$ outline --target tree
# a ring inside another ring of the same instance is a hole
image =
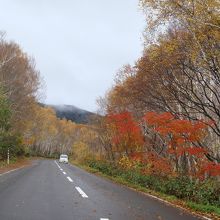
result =
[[[220,28],[219,10],[220,4],[218,0],[203,0],[199,1],[189,0],[180,1],[180,0],[171,1],[141,0],[141,4],[144,10],[151,10],[154,15],[147,21],[153,25],[148,25],[148,29],[152,30],[159,27],[163,23],[167,23],[165,34],[158,36],[155,49],[153,51],[148,49],[145,57],[151,57],[152,52],[155,63],[153,66],[154,72],[160,75],[161,81],[158,83],[165,94],[168,94],[168,98],[162,96],[162,98],[154,96],[162,106],[165,104],[166,110],[175,113],[182,114],[186,117],[195,120],[202,118],[208,118],[214,122],[211,127],[214,133],[219,136],[219,103],[219,76],[220,74],[219,69],[220,52],[219,54]],[[174,101],[175,105],[173,106]]]
[[[10,150],[10,155],[13,156],[23,155],[24,151],[21,141],[21,138],[17,135],[11,133],[10,130],[11,126],[12,126],[11,122],[11,118],[12,114],[10,106],[10,102],[7,97],[3,90],[4,89],[0,89],[0,159],[6,159],[7,157],[7,153],[9,148]]]
[[[6,95],[3,91],[3,89],[0,89],[0,133],[2,134],[8,131],[11,125],[10,121],[11,119],[11,113],[10,104],[8,99]]]
[[[172,0],[174,1],[166,0],[140,0],[140,4],[147,17],[147,30],[145,31],[150,31],[150,33],[157,30],[165,25],[166,28],[169,28],[171,26],[180,26],[188,29],[190,33],[194,36],[195,40],[199,40],[199,39],[197,34],[207,28],[210,30],[214,30],[215,34],[219,35],[220,24],[219,13],[220,4],[218,0]],[[210,34],[209,32],[205,34]]]
[[[207,132],[207,126],[201,121],[190,121],[186,119],[178,119],[174,117],[171,113],[167,112],[159,114],[154,112],[148,112],[145,116],[146,123],[153,129],[161,135],[166,141],[166,150],[170,157],[174,162],[175,169],[177,172],[189,175],[195,175],[205,167],[209,162],[206,155],[209,150],[197,144],[202,141],[205,137]]]
[[[15,132],[20,131],[25,129],[25,125],[27,120],[31,119],[32,115],[33,107],[37,100],[39,89],[41,85],[41,81],[39,76],[39,72],[35,69],[35,65],[34,60],[24,53],[21,49],[16,43],[12,42],[7,42],[4,38],[4,36],[0,36],[0,80],[1,86],[6,94],[10,102],[11,108],[12,117],[12,121],[13,125],[11,129]]]
[[[8,139],[9,133],[8,131],[11,125],[10,122],[11,116],[11,112],[8,100],[2,89],[0,91],[0,158],[6,158],[7,156],[7,151],[9,146],[10,148],[10,144],[8,143],[7,143],[6,139]]]
[[[153,111],[162,112],[167,111],[180,118],[186,118],[192,121],[202,120],[209,128],[209,140],[213,140],[210,144],[207,137],[206,147],[209,148],[209,156],[210,160],[220,162],[219,150],[215,148],[220,145],[219,120],[219,108],[220,104],[219,89],[219,55],[218,36],[206,34],[201,38],[200,44],[206,53],[206,61],[191,33],[186,29],[178,27],[173,27],[173,29],[160,36],[156,44],[153,44],[145,49],[143,56],[137,61],[136,65],[133,69],[132,74],[128,75],[124,74],[123,80],[119,81],[112,89],[107,97],[108,107],[111,111],[115,112],[123,110],[130,110],[135,116],[140,118],[146,111]],[[208,30],[203,29],[204,35]],[[212,123],[205,123],[208,121],[212,121]]]
[[[110,129],[111,136],[111,140],[113,144],[113,148],[115,152],[121,153],[125,153],[127,156],[138,148],[142,147],[143,143],[143,138],[141,132],[141,130],[138,124],[134,119],[131,113],[127,112],[121,112],[123,113],[113,114],[108,114],[106,119],[107,121],[109,131]]]

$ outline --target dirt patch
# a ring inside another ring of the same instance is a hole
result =
[[[20,158],[18,159],[14,162],[13,162],[8,165],[7,164],[4,160],[4,162],[0,162],[0,174],[7,172],[14,169],[20,168],[26,166],[31,165],[33,160],[29,158]]]

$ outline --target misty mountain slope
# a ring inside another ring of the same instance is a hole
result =
[[[86,124],[89,123],[89,118],[94,115],[95,115],[94,113],[78,108],[72,105],[50,105],[44,104],[45,107],[50,107],[55,110],[57,117],[61,119],[66,118],[64,119],[70,120],[76,123],[82,124]]]

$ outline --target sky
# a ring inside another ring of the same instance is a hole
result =
[[[138,0],[1,0],[0,15],[0,30],[6,32],[6,39],[14,41],[20,45],[23,50],[35,59],[36,66],[45,82],[45,97],[42,101],[48,104],[64,104],[73,105],[91,111],[97,111],[96,99],[105,94],[108,89],[113,85],[114,76],[121,67],[126,64],[133,64],[141,55],[143,47],[143,41],[142,37],[145,23],[143,14],[138,7]]]

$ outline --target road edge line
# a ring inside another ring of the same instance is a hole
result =
[[[24,166],[14,169],[8,171],[4,173],[1,173],[0,176],[2,176],[6,174],[8,174],[17,170],[24,168],[26,166]]]
[[[69,163],[73,168],[76,167],[88,173],[104,179],[109,181],[115,184],[117,184],[123,187],[125,187],[133,191],[140,193],[144,195],[152,198],[168,205],[178,209],[182,210],[187,213],[197,217],[201,219],[208,220],[213,220],[212,218],[205,216],[199,213],[197,213],[186,208],[168,201],[159,197],[143,191],[140,191],[136,189],[126,185],[113,180],[107,176],[102,176],[101,174],[97,173],[93,173],[86,169],[76,165],[77,164],[73,164]]]

